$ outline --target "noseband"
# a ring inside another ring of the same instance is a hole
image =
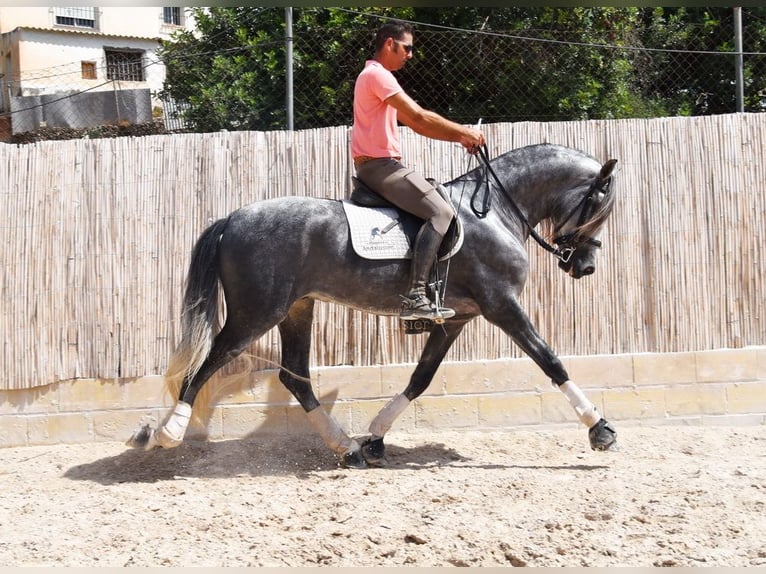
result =
[[[490,164],[486,145],[479,147],[479,154],[486,167],[518,216],[526,226],[534,240],[544,249],[555,256],[564,264],[569,263],[574,253],[581,244],[588,244],[600,248],[602,244],[599,240],[580,234],[575,231],[566,234],[556,235],[553,240],[555,247],[547,242],[534,230],[509,193],[500,181]],[[607,193],[611,181],[611,177],[606,180],[603,186],[599,186],[595,180],[583,198],[570,212],[560,225],[556,228],[555,232],[559,231],[572,217],[579,208],[580,212],[576,229],[580,228],[588,221],[592,214],[591,204],[596,193]],[[484,203],[484,209],[480,212],[474,207],[473,200],[479,188],[477,188],[471,201],[471,208],[479,218],[485,217],[490,211],[489,181],[487,176],[487,192]]]

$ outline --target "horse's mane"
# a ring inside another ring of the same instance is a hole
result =
[[[576,239],[592,236],[600,229],[613,210],[615,203],[615,195],[614,191],[610,189],[607,193],[603,194],[603,198],[598,205],[596,210],[591,216],[589,220],[582,225],[577,227],[574,231]]]

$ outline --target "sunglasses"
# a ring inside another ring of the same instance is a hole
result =
[[[413,45],[411,44],[405,44],[402,42],[398,40],[392,38],[394,42],[402,46],[407,54],[411,54],[413,51]]]

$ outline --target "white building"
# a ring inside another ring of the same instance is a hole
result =
[[[162,106],[156,95],[163,85],[166,70],[155,54],[162,40],[170,40],[172,33],[180,29],[193,30],[193,20],[187,10],[181,7],[0,7],[0,112],[11,119],[14,133],[31,130],[42,125],[61,125],[65,127],[83,127],[118,121],[141,122],[161,114]]]

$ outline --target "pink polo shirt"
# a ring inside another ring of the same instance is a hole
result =
[[[397,79],[377,60],[367,60],[355,83],[353,108],[354,112],[354,120],[351,145],[352,157],[366,156],[373,157],[401,157],[401,146],[397,126],[397,110],[386,103],[385,99],[402,91]]]

